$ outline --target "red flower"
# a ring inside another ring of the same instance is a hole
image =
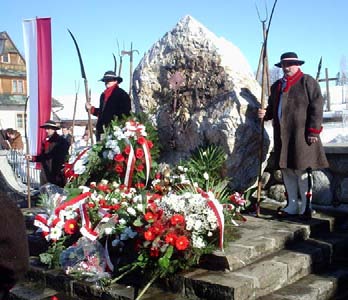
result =
[[[129,155],[130,153],[130,149],[131,151],[130,145],[126,145],[123,151],[126,155]]]
[[[174,233],[168,233],[165,238],[165,242],[168,244],[170,244],[174,246],[175,246],[177,238],[177,235]]]
[[[53,300],[59,300],[59,298],[58,297],[54,295],[53,297],[52,295],[50,299]]]
[[[144,236],[145,240],[149,241],[153,241],[155,239],[155,235],[154,232],[150,231],[152,230],[148,230],[144,232]]]
[[[154,223],[150,229],[155,235],[156,233],[156,237],[157,236],[162,234],[164,230],[164,226],[161,223],[157,222],[155,223]]]
[[[94,208],[95,207],[95,203],[93,202],[88,202],[88,207],[90,208]]]
[[[118,162],[123,162],[125,159],[123,155],[121,154],[117,154],[114,156],[114,160]]]
[[[144,153],[142,149],[141,148],[137,148],[135,152],[135,155],[137,159],[141,159],[144,155]]]
[[[150,256],[153,257],[158,257],[159,255],[159,249],[156,247],[151,247],[150,252]]]
[[[141,137],[138,138],[137,141],[138,144],[142,145],[146,143],[146,139],[145,138],[141,136]]]
[[[144,183],[139,182],[134,185],[134,186],[139,189],[141,189],[145,187]]]
[[[119,204],[114,204],[112,207],[112,209],[116,211],[120,209],[121,205]]]
[[[155,179],[161,179],[161,173],[157,172],[155,175]]]
[[[105,207],[107,204],[106,200],[105,199],[101,199],[99,200],[99,204],[101,207]]]
[[[170,220],[171,224],[174,225],[180,224],[184,224],[185,220],[183,216],[179,214],[176,214],[172,216]]]
[[[115,172],[119,174],[122,174],[124,171],[123,166],[121,164],[117,164],[115,167]]]
[[[181,236],[177,238],[175,243],[175,247],[179,250],[183,250],[187,249],[188,245],[189,245],[189,241],[186,236]]]
[[[101,191],[107,191],[108,190],[108,186],[100,183],[97,185],[97,189],[99,189]]]
[[[231,202],[237,205],[244,205],[246,201],[247,200],[243,199],[241,195],[237,192],[233,194],[229,198]]]
[[[140,172],[144,170],[144,165],[142,164],[137,165],[136,168],[135,166],[136,170]]]
[[[154,145],[153,145],[152,141],[148,140],[147,139],[147,144],[149,148],[149,149],[153,148]]]
[[[67,220],[64,225],[64,230],[66,233],[71,235],[77,232],[78,228],[77,221],[74,219],[69,219],[71,220]]]
[[[154,222],[155,220],[155,214],[154,214],[151,212],[147,212],[144,216],[145,220],[148,222]]]

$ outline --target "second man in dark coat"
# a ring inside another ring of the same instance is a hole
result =
[[[106,88],[104,92],[101,94],[99,108],[94,107],[90,103],[86,103],[86,108],[90,111],[92,115],[98,117],[96,128],[96,137],[97,141],[100,141],[101,135],[104,131],[104,127],[107,127],[110,123],[115,117],[121,118],[121,117],[130,115],[131,109],[131,101],[129,95],[118,85],[122,82],[122,78],[118,76],[112,71],[106,71],[101,81],[105,83]]]

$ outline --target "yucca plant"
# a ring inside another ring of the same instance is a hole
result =
[[[210,145],[205,148],[199,148],[197,152],[190,159],[183,164],[187,169],[186,175],[188,179],[189,179],[193,186],[198,185],[198,186],[207,190],[213,191],[217,198],[222,202],[229,196],[228,183],[228,178],[224,178],[221,171],[224,166],[227,156],[221,146],[215,145]]]

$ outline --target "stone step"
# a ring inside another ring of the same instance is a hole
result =
[[[264,215],[261,217],[246,216],[246,222],[237,227],[235,227],[237,238],[231,242],[225,244],[224,251],[216,251],[211,255],[205,256],[201,266],[210,270],[220,270],[227,269],[231,271],[237,270],[262,258],[269,255],[294,243],[308,239],[311,236],[331,232],[333,229],[333,217],[321,216],[321,218],[314,218],[310,221],[305,222],[297,219],[285,220],[274,219],[269,215]]]
[[[68,276],[61,270],[49,270],[45,267],[36,265],[32,265],[27,275],[25,280],[16,285],[11,291],[11,299],[16,300],[38,300],[51,299],[52,296],[56,296],[60,300],[71,300],[82,299],[95,300],[99,299],[110,300],[133,300],[137,294],[134,287],[116,283],[102,288],[98,283],[94,283],[83,280],[77,280]],[[149,288],[141,300],[187,300],[189,299],[177,293],[168,292],[154,286]],[[137,293],[141,293],[141,290],[137,289]]]
[[[348,247],[348,232],[346,233],[325,233],[321,238],[311,238],[288,245],[283,249],[249,265],[232,272],[211,271],[203,269],[199,269],[183,274],[182,284],[180,288],[184,291],[186,295],[197,297],[200,299],[216,299],[223,300],[227,299],[242,300],[256,299],[269,294],[298,280],[307,276],[313,272],[319,272],[329,268],[331,263],[336,260],[337,261],[347,253]]]
[[[64,293],[60,292],[56,290],[45,286],[41,283],[25,281],[22,281],[15,286],[11,291],[9,298],[9,300],[50,300],[55,298],[53,297],[58,297],[55,299],[64,300],[78,300],[79,298],[70,297]],[[95,299],[89,298],[93,300]]]
[[[311,274],[290,285],[278,290],[273,293],[260,298],[258,300],[333,300],[331,299],[340,300],[348,299],[347,287],[348,281],[348,271],[347,264],[344,268],[342,265],[331,266],[329,271],[317,274]]]
[[[236,239],[225,244],[224,251],[217,251],[212,255],[204,257],[204,261],[199,268],[173,276],[167,280],[163,280],[156,283],[160,289],[151,288],[146,295],[150,295],[151,299],[185,299],[181,295],[196,299],[223,299],[245,300],[256,299],[283,288],[292,283],[307,276],[312,272],[321,271],[329,266],[333,259],[344,259],[347,249],[348,240],[346,232],[332,232],[335,228],[335,216],[329,216],[323,213],[317,213],[311,221],[305,221],[295,218],[284,220],[274,219],[274,208],[263,209],[263,215],[258,218],[251,216],[246,217],[247,221],[238,227],[234,228]],[[119,284],[102,291],[94,285],[73,280],[57,270],[46,271],[33,265],[29,278],[36,281],[45,282],[45,286],[51,287],[56,290],[85,299],[93,299],[92,297],[107,299],[133,299],[134,289]],[[165,293],[161,289],[169,290],[173,293]],[[157,296],[162,293],[166,295]]]

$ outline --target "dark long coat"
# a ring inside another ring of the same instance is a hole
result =
[[[309,167],[313,169],[324,168],[328,167],[328,163],[325,154],[319,135],[322,128],[323,104],[323,98],[317,81],[309,75],[304,74],[287,92],[282,92],[282,116],[280,122],[278,116],[278,108],[281,82],[278,80],[272,85],[266,113],[265,120],[273,120],[274,136],[274,153],[280,168],[287,168],[304,170]],[[310,135],[319,137],[319,142],[309,145],[306,138]]]
[[[41,184],[52,183],[57,185],[63,187],[65,183],[64,176],[62,171],[63,167],[68,155],[69,147],[70,146],[64,138],[55,132],[52,136],[46,138],[42,145],[41,151],[38,156],[34,157],[34,161],[41,163],[42,169]]]
[[[4,193],[0,192],[0,205],[1,209],[0,214],[0,287],[0,293],[6,293],[25,273],[29,267],[29,253],[25,225],[23,216],[20,210],[11,199],[8,198]]]
[[[123,89],[118,86],[116,86],[113,90],[110,96],[105,103],[105,94],[103,93],[101,94],[99,108],[92,108],[92,114],[98,117],[96,126],[96,130],[97,140],[99,140],[101,135],[104,131],[103,126],[107,127],[110,123],[116,116],[120,118],[124,115],[129,116],[131,109],[131,101],[129,96]]]

